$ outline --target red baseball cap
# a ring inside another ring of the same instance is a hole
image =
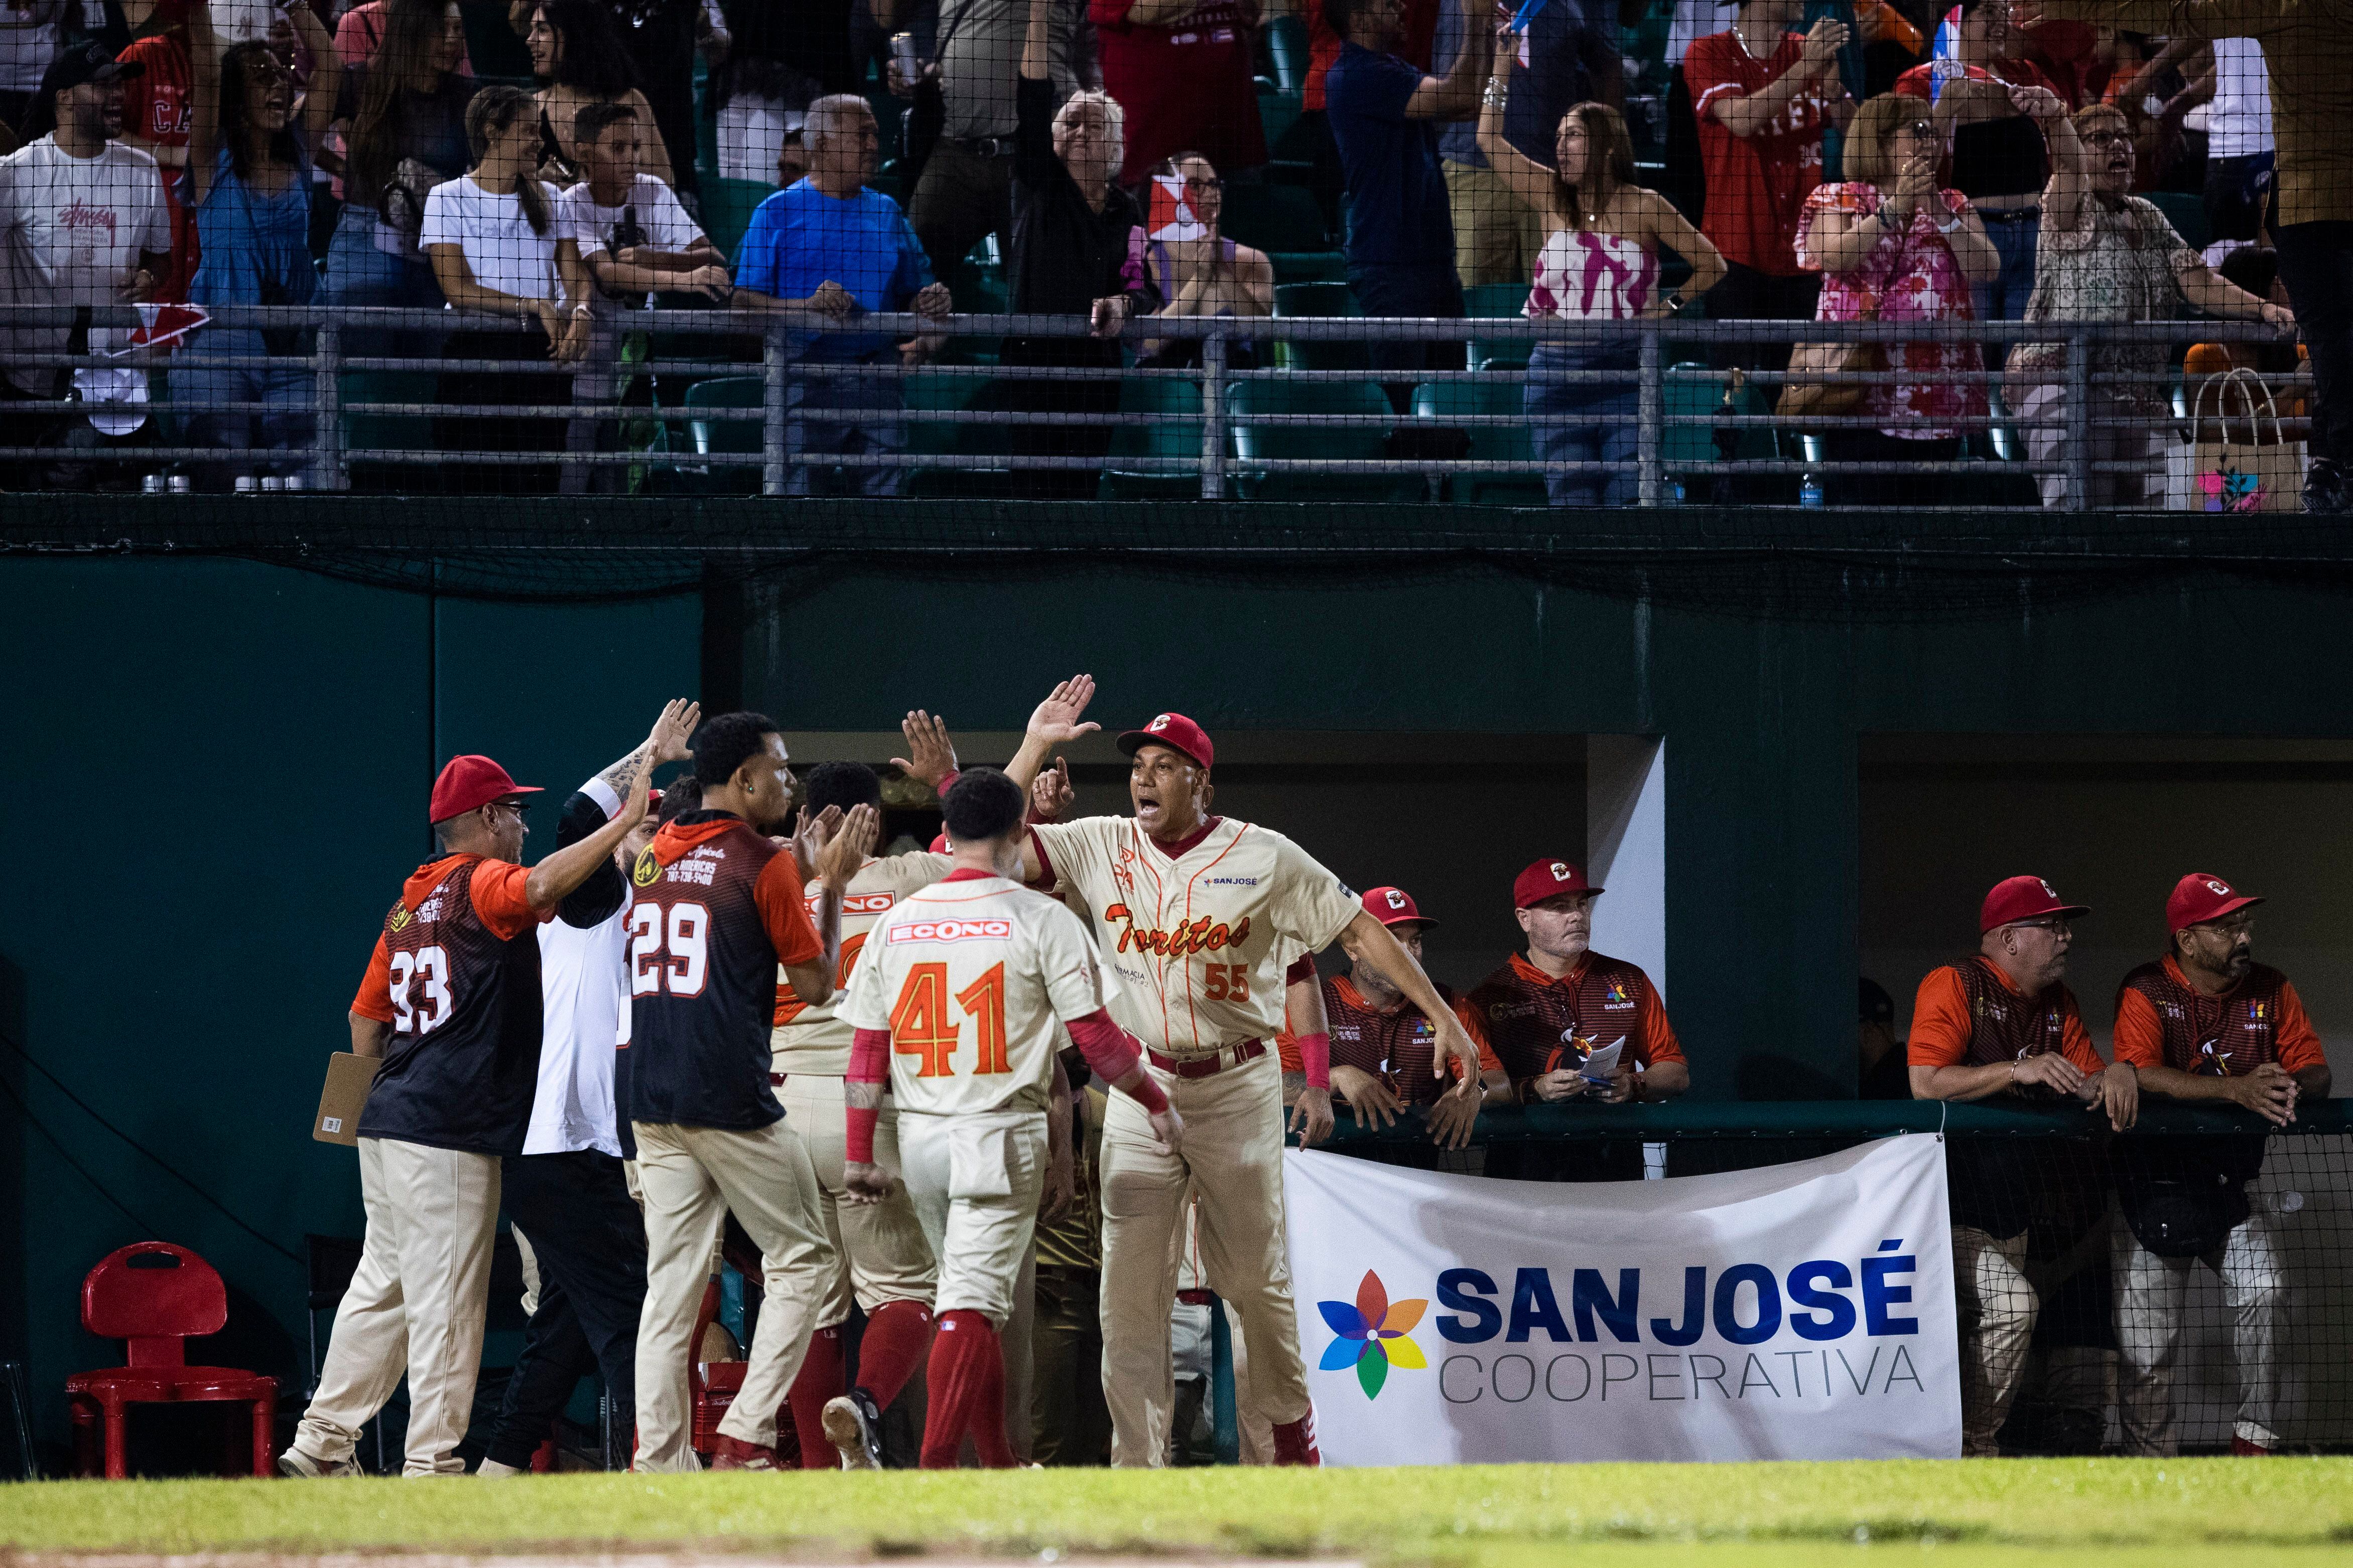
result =
[[[543,792],[539,786],[521,786],[493,760],[477,753],[453,757],[438,776],[430,799],[428,821],[436,824],[463,815],[492,802],[514,796]]]
[[[2265,901],[2261,897],[2240,895],[2225,880],[2207,873],[2192,873],[2180,879],[2168,900],[2166,913],[2168,932],[2222,918],[2237,910]]]
[[[2011,923],[2052,915],[2063,915],[2071,919],[2091,913],[2089,907],[2066,904],[2044,879],[2031,874],[2006,879],[1990,889],[1980,909],[1980,933]]]
[[[929,847],[931,853],[939,854],[952,852],[953,847],[946,831],[943,830],[935,836]]]
[[[1582,867],[1558,859],[1537,859],[1518,875],[1514,883],[1514,907],[1520,909],[1529,908],[1556,896],[1602,893],[1604,889],[1588,885]]]
[[[1438,921],[1420,914],[1415,902],[1410,896],[1398,888],[1383,886],[1370,889],[1362,896],[1362,906],[1385,926],[1418,922],[1425,926],[1434,926]]]
[[[1162,712],[1140,729],[1124,732],[1116,742],[1123,753],[1134,756],[1141,746],[1147,743],[1163,744],[1188,757],[1205,769],[1214,766],[1214,748],[1208,734],[1189,718],[1176,712]]]

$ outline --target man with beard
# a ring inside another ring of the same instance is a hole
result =
[[[2261,1170],[2264,1149],[2258,1136],[2147,1138],[2120,1142],[2115,1152],[2122,1214],[2112,1233],[2120,1365],[2118,1402],[2126,1453],[2159,1457],[2177,1454],[2171,1375],[2193,1262],[2218,1274],[2234,1317],[2240,1395],[2232,1451],[2242,1455],[2266,1455],[2274,1448],[2274,1356],[2285,1284],[2283,1258],[2266,1216],[2243,1190]],[[2166,906],[2172,952],[2129,973],[2119,990],[2114,1039],[2117,1072],[2137,1069],[2142,1088],[2174,1100],[2236,1104],[2279,1126],[2292,1122],[2300,1101],[2328,1096],[2331,1070],[2295,989],[2282,973],[2251,959],[2256,897],[2241,895],[2219,877],[2195,872],[2180,879]]]
[[[804,1358],[835,1268],[811,1157],[771,1089],[769,1037],[780,968],[798,996],[815,1005],[831,999],[839,962],[841,891],[871,847],[879,817],[869,805],[822,817],[786,845],[765,837],[786,827],[793,784],[784,737],[766,716],[737,711],[706,722],[693,747],[702,805],[665,825],[630,873],[636,897],[629,913],[632,1021],[629,1094],[648,1236],[648,1287],[638,1341],[638,1469],[694,1469],[686,1387],[692,1324],[726,1212],[733,1212],[763,1255],[765,1300],[744,1382],[715,1436],[714,1468],[775,1468],[776,1419]],[[804,903],[804,877],[824,880],[814,924]]]

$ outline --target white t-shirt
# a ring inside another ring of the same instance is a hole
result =
[[[560,228],[552,217],[545,235],[533,231],[519,195],[488,193],[468,174],[435,186],[427,195],[419,243],[425,249],[439,244],[459,246],[478,285],[523,300],[554,301],[563,298],[555,260]],[[559,197],[554,186],[541,184],[552,215]]]
[[[629,1024],[628,963],[629,900],[624,898],[612,914],[595,927],[575,927],[561,918],[538,925],[543,998],[543,1029],[536,1089],[522,1154],[533,1155],[594,1149],[617,1158],[624,1153],[617,1137],[614,1079],[617,1046]],[[595,800],[609,818],[620,809],[621,800],[599,776],[583,784],[581,793]]]
[[[138,267],[141,252],[167,253],[171,248],[170,227],[155,160],[144,152],[112,142],[95,158],[75,158],[58,149],[52,133],[0,161],[0,248],[5,248],[5,271],[0,297],[11,303],[111,305]],[[14,356],[65,353],[72,329],[61,325],[0,325],[0,343]],[[22,390],[46,395],[57,373],[46,368],[10,369],[10,380]]]
[[[99,31],[106,22],[100,0],[0,0],[0,91],[35,92],[58,49],[62,23],[87,32]]]
[[[607,207],[595,203],[590,185],[585,181],[564,192],[557,201],[555,231],[558,237],[573,239],[584,259],[596,253],[611,254],[633,245],[668,251],[685,251],[705,237],[667,184],[649,174],[635,174],[630,194],[621,205]],[[595,301],[601,310],[618,301],[605,300],[600,289]],[[624,231],[628,225],[637,228],[637,237],[629,238]]]
[[[872,933],[839,1013],[851,1027],[892,1032],[892,1094],[902,1116],[1006,1110],[1039,1111],[1046,1110],[1059,1025],[1090,1016],[1105,1006],[1097,957],[1083,927],[1063,904],[997,876],[940,880],[902,899]]]
[[[2215,94],[2208,115],[2209,156],[2216,158],[2243,157],[2274,151],[2268,74],[2261,43],[2250,37],[2215,38]]]

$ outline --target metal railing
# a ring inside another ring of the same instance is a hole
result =
[[[704,310],[615,311],[605,343],[638,337],[653,353],[630,363],[444,357],[438,341],[453,331],[536,331],[535,323],[439,310],[216,306],[210,322],[166,357],[0,353],[0,372],[146,368],[158,390],[143,411],[160,426],[134,447],[24,443],[0,444],[0,468],[21,470],[62,462],[111,470],[263,468],[314,491],[351,489],[355,464],[383,469],[561,468],[565,489],[594,488],[593,471],[617,468],[712,478],[756,474],[760,494],[791,494],[799,470],[1120,474],[1219,498],[1315,499],[1278,482],[1298,477],[1391,477],[1422,481],[1421,499],[1442,500],[1460,479],[1630,476],[1635,505],[1672,506],[1728,479],[1744,502],[1821,504],[1813,482],[1867,475],[2061,480],[2063,510],[2088,510],[2099,474],[2153,476],[2149,461],[2097,458],[2095,432],[2150,429],[2149,416],[2102,405],[2094,395],[2131,393],[2176,410],[2161,435],[2185,440],[2173,374],[2137,378],[2092,369],[2101,348],[2281,341],[2262,324],[2209,320],[2128,323],[1709,321],[1678,319],[1593,322],[1378,318],[1150,318],[1127,324],[1125,342],[1198,343],[1198,363],[1177,368],[987,363],[987,342],[1086,338],[1079,317],[866,315],[846,324],[823,317]],[[1906,421],[1856,412],[1790,421],[1738,398],[1745,381],[1770,397],[1790,376],[1768,370],[1725,372],[1693,363],[1717,352],[1851,342],[1979,343],[1991,367],[1972,372],[1875,371],[1804,378],[1841,385],[1978,387],[1987,412],[1936,418],[1934,427],[2010,450],[1949,460],[1834,461],[1818,445],[1831,432],[1898,427]],[[1633,432],[1631,458],[1552,459],[1510,441],[1531,426],[1514,405],[1481,405],[1479,389],[1521,388],[1529,377],[1514,356],[1540,347],[1565,347],[1624,361],[1616,368],[1546,371],[1546,382],[1631,398],[1631,412],[1588,408],[1572,416],[1577,426]],[[797,427],[838,409],[795,400],[814,379],[872,384],[864,406],[850,406],[830,424],[1098,433],[1081,453],[962,449],[962,438],[851,452],[803,450]],[[437,433],[424,445],[354,444],[353,421],[564,421],[565,444],[490,451]],[[813,332],[934,333],[981,350],[950,364],[804,361],[797,344]],[[550,377],[551,401],[522,404],[388,396],[366,377],[418,373]],[[559,379],[581,374],[652,379],[665,393],[700,382],[757,377],[755,407],[570,396]],[[1198,444],[1165,399],[1118,412],[1057,411],[1036,398],[1046,383],[1183,384],[1178,401],[1198,406]],[[2061,345],[2055,406],[2032,418],[2003,406],[1999,354],[2016,342]],[[1475,343],[1489,357],[1463,371],[1310,365],[1385,344]],[[303,427],[299,444],[268,448],[194,442],[186,425],[194,415],[267,415]],[[267,372],[308,386],[301,402],[184,395],[196,372]],[[0,306],[0,325],[136,327],[132,307]],[[1398,452],[1271,450],[1267,432],[1379,433]],[[925,386],[945,381],[1030,388],[1031,407],[935,405]],[[1396,388],[1390,405],[1300,410],[1302,390],[1332,384]],[[308,334],[309,353],[254,355],[227,352],[222,334],[290,329]],[[114,407],[81,397],[26,398],[20,392],[13,411],[67,423]],[[2284,410],[2311,385],[2302,372],[2265,378]],[[652,425],[669,449],[634,447],[614,437],[623,426]],[[1280,344],[1290,363],[1245,366],[1240,349]],[[1441,395],[1430,412],[1399,411],[1394,402],[1414,387]],[[731,344],[730,355],[678,353],[674,345],[693,338]],[[2019,457],[2021,437],[2056,434],[2049,457]],[[1771,488],[1796,476],[1810,481],[1798,498]],[[1461,432],[1456,450],[1440,450],[1440,431]],[[1483,456],[1489,434],[1514,450]],[[1174,420],[1185,449],[1165,438]]]

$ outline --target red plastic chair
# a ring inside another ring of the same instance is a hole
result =
[[[85,1277],[80,1321],[90,1333],[126,1341],[126,1367],[78,1373],[66,1381],[75,1433],[76,1474],[91,1475],[94,1454],[102,1438],[104,1476],[125,1479],[127,1408],[135,1404],[243,1402],[251,1404],[251,1474],[273,1475],[277,1381],[248,1371],[185,1364],[185,1340],[219,1332],[227,1321],[226,1288],[216,1269],[190,1249],[161,1242],[143,1242],[121,1248],[103,1259]],[[241,1473],[241,1462],[225,1473]]]
[[[706,1329],[718,1319],[722,1289],[716,1278],[708,1283],[698,1315],[690,1353],[691,1447],[707,1468],[714,1448],[719,1425],[742,1385],[749,1366],[744,1361],[709,1363],[700,1362],[700,1349]],[[788,1466],[798,1463],[799,1448],[787,1405],[778,1411],[776,1454],[780,1464]]]

